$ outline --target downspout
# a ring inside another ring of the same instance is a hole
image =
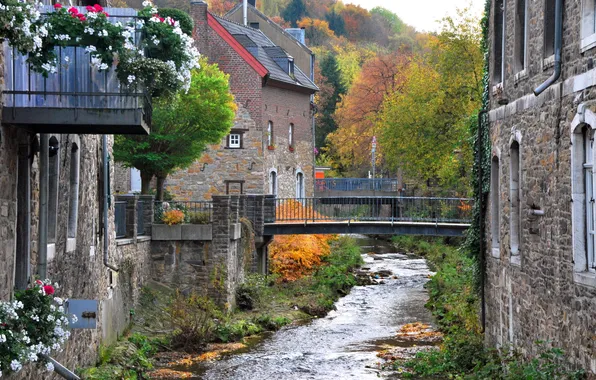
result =
[[[555,50],[554,73],[547,80],[534,90],[534,94],[538,96],[560,78],[561,72],[562,39],[563,19],[563,0],[556,0],[555,9]]]
[[[484,333],[486,324],[486,303],[485,292],[486,264],[484,242],[485,237],[484,222],[484,213],[483,172],[483,143],[482,123],[483,117],[489,112],[483,108],[478,115],[478,133],[477,137],[478,145],[478,190],[479,226],[479,259],[481,287],[480,291],[481,301],[481,321],[482,333]]]
[[[80,377],[76,375],[76,374],[65,367],[60,363],[47,355],[42,354],[41,357],[49,361],[54,367],[54,371],[59,375],[65,379],[70,380],[80,380]]]
[[[108,253],[109,249],[108,222],[108,211],[109,189],[109,178],[108,158],[107,139],[107,135],[103,135],[102,138],[103,172],[103,193],[104,197],[103,202],[103,225],[104,229],[103,233],[104,243],[103,262],[104,266],[105,266],[113,271],[118,272],[118,268],[115,267],[109,264]]]
[[[48,225],[48,188],[49,184],[48,175],[49,167],[48,163],[49,159],[49,134],[41,134],[40,139],[40,155],[39,159],[40,169],[40,198],[39,213],[38,260],[37,273],[40,278],[43,279],[47,278],[47,257]]]
[[[243,22],[244,26],[247,26],[248,24],[248,0],[243,0]]]

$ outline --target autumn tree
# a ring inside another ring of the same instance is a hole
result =
[[[328,23],[331,30],[338,36],[342,36],[346,34],[344,19],[333,9],[328,13],[326,14],[325,18]]]
[[[307,10],[305,5],[304,0],[290,0],[287,6],[284,10],[281,15],[285,20],[291,23],[292,27],[296,27],[298,20],[300,20],[307,15]]]
[[[234,7],[237,3],[237,1],[233,0],[207,0],[207,2],[209,7],[209,11],[218,15],[224,15]]]
[[[324,146],[328,134],[332,132],[337,128],[336,123],[333,117],[338,103],[345,92],[345,88],[342,84],[338,64],[334,54],[328,54],[320,61],[320,65],[322,77],[320,82],[332,88],[332,92],[327,99],[320,99],[325,101],[318,104],[317,125],[315,140],[315,146],[319,149]]]
[[[419,180],[438,179],[443,186],[466,191],[470,173],[466,170],[472,165],[472,149],[470,145],[469,124],[481,104],[482,90],[482,66],[483,58],[480,47],[480,31],[477,21],[466,17],[462,11],[458,19],[445,18],[442,31],[437,37],[430,40],[429,53],[411,63],[406,73],[407,78],[401,91],[397,91],[387,98],[378,119],[378,128],[383,131],[381,141],[387,161],[394,169],[402,168],[408,177]]]
[[[229,131],[233,124],[236,107],[233,96],[229,90],[229,77],[213,64],[209,64],[203,58],[200,69],[193,71],[190,89],[185,93],[180,93],[172,98],[165,98],[154,101],[151,132],[150,136],[128,135],[115,136],[114,158],[126,167],[135,167],[141,171],[142,185],[142,194],[150,193],[150,183],[153,177],[157,177],[157,199],[163,199],[163,185],[167,176],[175,170],[188,167],[201,155],[207,145],[219,142]]]
[[[298,22],[298,27],[305,29],[305,35],[309,46],[319,46],[323,45],[327,43],[335,37],[333,31],[329,28],[329,24],[325,21],[317,19],[313,19],[308,17],[306,17]]]
[[[343,98],[334,115],[339,128],[328,136],[331,152],[340,166],[350,175],[361,176],[365,174],[370,167],[371,159],[370,151],[372,138],[382,132],[378,129],[377,118],[385,98],[396,92],[401,91],[406,79],[405,74],[411,58],[402,54],[389,54],[378,56],[369,60],[363,67],[347,94]],[[376,158],[378,168],[382,170],[383,154],[383,146],[379,145]]]

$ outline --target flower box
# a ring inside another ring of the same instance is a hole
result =
[[[182,224],[169,226],[164,224],[153,224],[152,229],[152,240],[159,241],[212,241],[212,225]]]

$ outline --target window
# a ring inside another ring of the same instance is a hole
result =
[[[520,177],[520,147],[518,141],[512,141],[510,148],[510,210],[510,235],[511,255],[519,255],[521,222],[520,221],[521,205],[520,198],[521,194]]]
[[[241,134],[234,134],[234,133],[229,135],[228,146],[230,148],[235,148],[237,149],[241,148],[241,144],[242,136]]]
[[[289,137],[288,142],[289,140],[289,146],[293,148],[294,146],[294,124],[292,123],[290,123],[289,128]]]
[[[583,164],[583,173],[585,197],[585,212],[586,234],[586,250],[587,270],[594,271],[596,267],[596,262],[594,253],[595,239],[595,219],[594,176],[594,131],[587,126],[583,128],[584,151]]]
[[[555,4],[556,0],[545,0],[544,15],[544,57],[547,58],[553,55],[555,46],[554,42],[555,36]]]
[[[504,52],[504,39],[505,35],[504,31],[505,25],[505,5],[504,0],[495,0],[494,21],[494,31],[493,54],[494,59],[493,82],[496,84],[503,82],[504,76],[504,64],[503,60]]]
[[[273,122],[271,121],[268,122],[267,133],[267,146],[269,147],[273,147],[274,143],[273,126]]]
[[[277,175],[276,171],[272,170],[270,173],[269,180],[269,186],[270,194],[275,195],[277,195]]]
[[[77,234],[78,207],[79,205],[79,187],[80,165],[80,151],[77,143],[73,143],[72,146],[70,160],[70,176],[69,180],[70,186],[70,190],[68,226],[68,239],[75,239]],[[67,251],[71,251],[75,249],[74,241],[71,241],[72,246],[67,247]]]
[[[56,243],[57,231],[58,201],[59,173],[59,162],[60,158],[59,151],[59,143],[56,137],[52,136],[49,141],[48,178],[48,227],[47,232],[48,244],[52,244]]]
[[[515,27],[515,47],[514,56],[515,72],[521,72],[526,68],[527,58],[527,0],[517,0]]]
[[[295,64],[293,59],[291,58],[289,58],[288,61],[288,73],[290,76],[294,76],[295,72]]]
[[[493,256],[500,257],[500,200],[500,172],[499,157],[494,156],[491,163],[491,176],[490,199],[491,224],[492,250]]]
[[[596,46],[596,0],[582,0],[582,12],[581,41],[581,49],[584,51],[595,46]]]
[[[250,21],[249,26],[252,28],[256,29],[260,29],[260,27],[259,22],[251,22]]]
[[[304,176],[302,172],[298,172],[296,179],[296,198],[305,198],[305,193]]]

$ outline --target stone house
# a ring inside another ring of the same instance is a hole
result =
[[[594,178],[594,131],[596,127],[596,70],[593,65],[596,55],[595,0],[562,1],[492,0],[490,6],[489,53],[490,65],[490,107],[491,173],[490,192],[486,222],[487,249],[485,254],[487,262],[486,305],[486,342],[493,346],[516,346],[526,355],[537,354],[537,340],[546,340],[565,351],[571,366],[584,368],[588,373],[596,374],[596,347],[594,343],[596,327],[596,276]]]
[[[222,71],[230,75],[230,87],[238,106],[236,121],[229,135],[219,144],[211,146],[198,161],[189,168],[173,174],[167,179],[167,189],[178,199],[193,200],[210,199],[215,195],[238,194],[275,194],[281,198],[290,198],[312,196],[314,181],[313,119],[312,96],[318,89],[309,77],[295,64],[294,59],[285,49],[277,45],[260,30],[246,26],[212,15],[204,1],[192,1],[191,14],[195,23],[195,39],[202,54],[208,57],[210,62],[217,63]]]
[[[97,300],[97,328],[74,330],[62,353],[56,353],[56,359],[69,368],[95,364],[100,344],[112,343],[129,325],[130,312],[138,298],[140,288],[149,276],[149,255],[138,254],[139,250],[149,252],[149,242],[136,241],[126,247],[116,245],[113,193],[113,167],[109,159],[112,155],[113,133],[148,134],[149,126],[145,119],[147,102],[139,94],[127,95],[119,94],[117,79],[113,76],[96,86],[105,75],[90,69],[86,60],[59,67],[59,73],[44,79],[38,74],[28,71],[24,57],[12,52],[5,41],[0,50],[0,76],[2,93],[0,135],[0,300],[10,300],[15,289],[24,289],[34,277],[48,278],[60,285],[57,293],[61,298]],[[39,371],[33,366],[26,366],[14,379],[43,379],[55,377]],[[61,49],[61,54],[84,55],[83,47],[69,47]],[[110,15],[131,15],[132,9],[106,8]]]

